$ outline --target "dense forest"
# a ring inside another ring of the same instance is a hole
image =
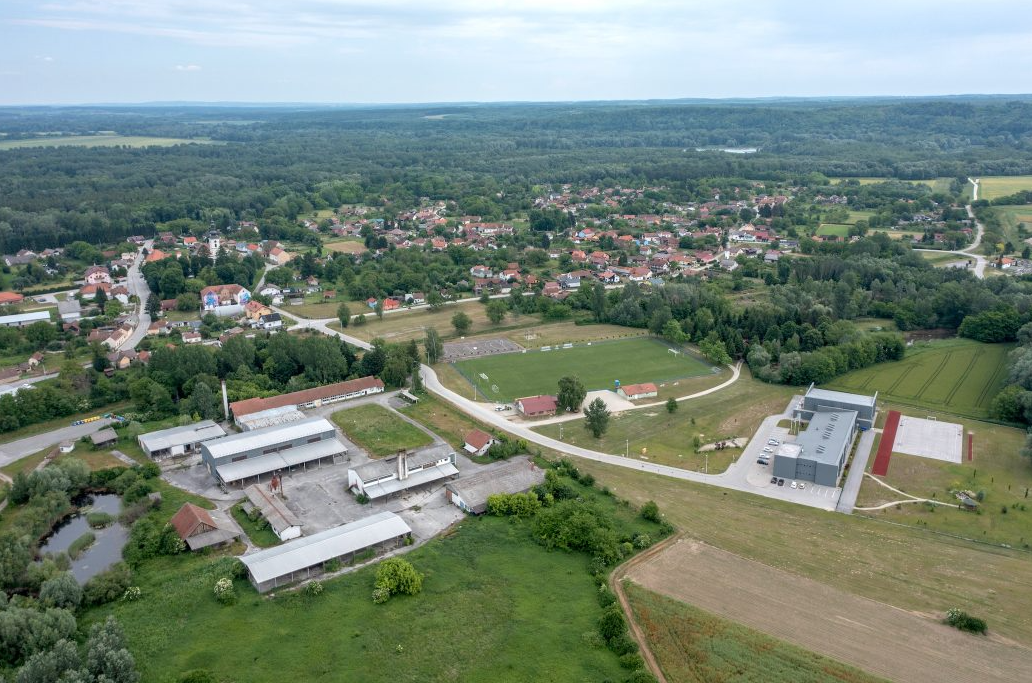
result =
[[[732,103],[602,103],[354,108],[0,108],[0,131],[9,139],[56,131],[75,135],[115,129],[119,134],[176,137],[198,142],[170,147],[67,147],[0,150],[0,251],[60,246],[76,239],[99,243],[154,231],[156,223],[178,220],[293,219],[303,210],[346,203],[414,205],[419,197],[457,201],[483,197],[504,216],[526,210],[535,184],[568,182],[681,183],[711,177],[790,179],[818,172],[831,176],[876,176],[908,179],[1032,173],[1032,101],[989,99],[869,100]],[[755,154],[726,154],[717,149],[744,146],[758,149]]]

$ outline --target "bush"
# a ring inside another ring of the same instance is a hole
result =
[[[211,671],[198,669],[184,673],[177,679],[177,683],[218,683],[218,679]]]
[[[154,479],[160,476],[161,470],[157,464],[153,462],[149,462],[139,467],[139,472],[144,479]]]
[[[232,604],[236,599],[235,588],[231,579],[227,577],[222,577],[216,581],[213,590],[214,595],[217,601],[225,605]]]
[[[597,623],[598,632],[605,642],[609,644],[626,633],[626,624],[624,616],[621,609],[618,605],[613,604],[606,608]]]
[[[533,491],[525,493],[507,494],[491,494],[487,500],[487,513],[497,516],[531,517],[541,509],[541,501]]]
[[[641,517],[648,521],[659,523],[661,519],[658,506],[655,502],[650,500],[643,504],[640,510]]]
[[[607,585],[603,584],[599,587],[598,598],[600,606],[604,609],[616,603],[617,601],[616,595],[611,591]]]
[[[423,575],[417,572],[411,563],[401,558],[390,558],[380,563],[376,575],[375,588],[387,591],[387,597],[400,594],[416,595],[422,590]],[[374,590],[374,602],[376,602],[376,594]]]
[[[83,597],[83,590],[73,576],[69,573],[62,573],[43,582],[40,589],[39,596],[40,602],[47,607],[68,609],[73,611],[81,604]]]
[[[114,520],[113,516],[104,512],[91,512],[86,514],[86,521],[91,528],[99,529],[109,526]]]
[[[619,659],[621,667],[632,671],[644,668],[644,661],[640,654],[636,653],[628,653],[621,656]]]
[[[67,552],[71,559],[76,559],[90,546],[95,542],[96,538],[92,532],[87,532],[79,537],[70,544]]]
[[[324,570],[328,573],[332,573],[337,571],[341,568],[341,564],[339,559],[335,558],[324,563]]]
[[[91,578],[83,587],[85,604],[93,606],[111,602],[120,598],[130,586],[132,575],[128,565],[120,562],[114,565],[109,569]]]
[[[126,602],[132,602],[137,600],[142,597],[142,590],[137,586],[130,586],[125,592],[122,597],[122,600]]]
[[[322,583],[318,581],[311,581],[305,585],[303,589],[304,594],[308,597],[315,597],[321,595],[324,591],[324,587]]]
[[[975,633],[985,634],[987,630],[987,623],[983,619],[970,615],[960,609],[952,608],[946,613],[946,623],[951,626],[960,630]]]
[[[650,672],[644,669],[639,669],[631,674],[626,683],[657,683],[656,677]]]
[[[389,600],[390,596],[390,591],[384,588],[376,587],[372,593],[372,599],[375,604],[381,604],[385,603]]]

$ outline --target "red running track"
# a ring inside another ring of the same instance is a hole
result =
[[[876,457],[872,467],[872,474],[879,476],[884,476],[887,474],[893,446],[901,414],[897,411],[889,411]]]

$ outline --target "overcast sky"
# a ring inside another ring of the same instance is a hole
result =
[[[408,102],[858,95],[901,95],[1032,92],[1032,2],[1028,0],[796,0],[52,0],[1,0],[0,5],[0,104],[178,101],[317,102]]]

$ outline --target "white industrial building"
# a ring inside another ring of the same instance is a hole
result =
[[[283,500],[270,491],[266,491],[258,485],[252,485],[245,488],[245,493],[250,503],[256,507],[262,516],[269,524],[272,530],[282,542],[300,537],[302,532],[302,523],[293,512],[289,510]]]
[[[373,461],[350,469],[348,473],[349,487],[355,494],[363,494],[372,499],[383,498],[392,494],[459,474],[455,464],[455,453],[446,445],[432,447],[410,454],[402,453],[394,458]]]
[[[449,501],[464,511],[474,514],[483,514],[486,510],[488,497],[497,494],[506,494],[523,493],[544,482],[544,471],[536,466],[526,457],[511,460],[500,466],[449,482],[446,486],[446,495]]]
[[[160,459],[192,454],[198,452],[202,442],[225,436],[227,432],[219,425],[209,419],[192,424],[152,432],[138,436],[138,442],[145,454],[154,459]]]
[[[347,453],[347,447],[337,438],[334,426],[324,418],[316,417],[299,421],[236,434],[201,443],[202,459],[210,474],[223,485],[259,482],[263,475],[324,464],[332,464]]]
[[[0,326],[9,327],[23,327],[38,322],[51,322],[51,317],[49,311],[37,311],[35,312],[22,313],[4,316],[0,316]]]
[[[370,549],[387,549],[400,546],[411,533],[410,527],[397,515],[391,512],[382,512],[360,520],[292,541],[283,545],[242,556],[241,560],[248,569],[250,580],[258,592],[263,593],[282,585],[305,579],[322,572],[322,566],[330,560],[353,561],[358,553]]]
[[[244,431],[252,431],[265,428],[304,420],[306,416],[300,411],[296,405],[286,405],[240,416],[235,419],[236,424]]]

